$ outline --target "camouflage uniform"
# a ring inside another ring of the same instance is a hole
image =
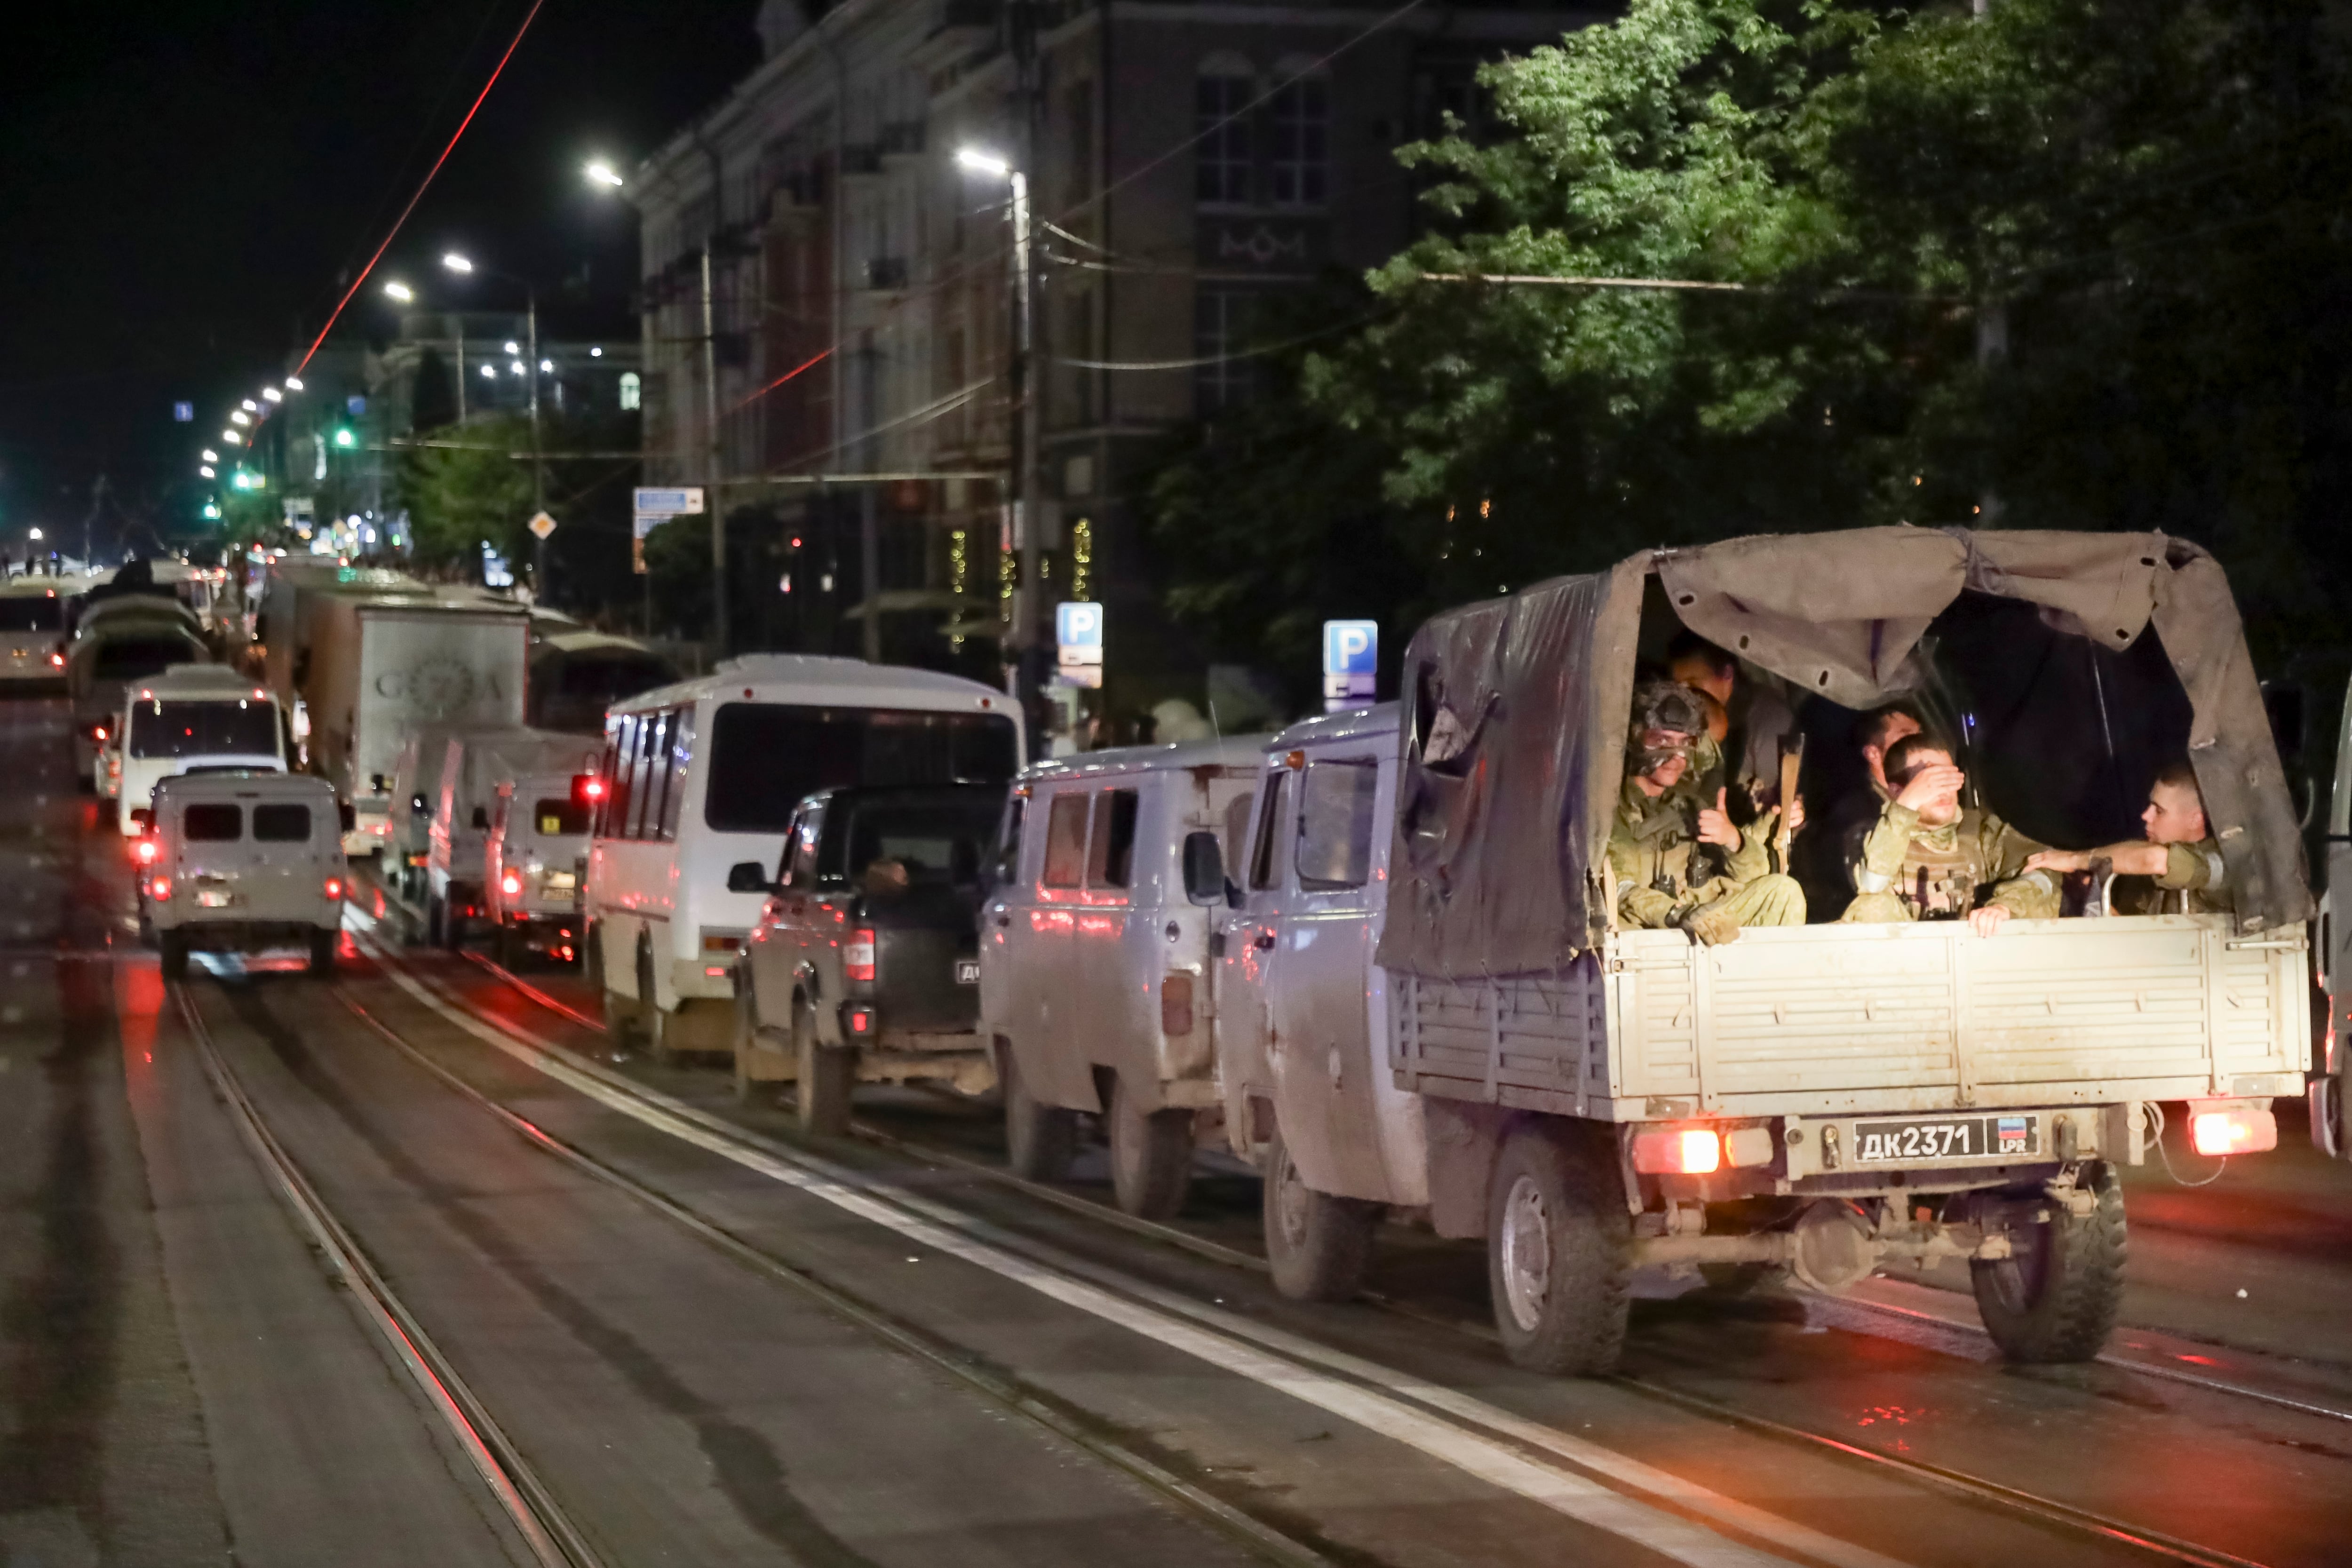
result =
[[[1777,813],[1743,830],[1741,847],[1735,852],[1696,841],[1697,816],[1714,799],[1684,784],[1653,798],[1630,775],[1622,785],[1608,848],[1609,864],[1619,886],[1617,914],[1623,926],[1657,929],[1683,926],[1696,911],[1719,910],[1744,926],[1796,925],[1805,921],[1803,893],[1792,878],[1770,872],[1769,845]]]
[[[1890,799],[1850,858],[1856,895],[1841,918],[1846,922],[1886,922],[1962,918],[1984,904],[1999,903],[2016,918],[2054,918],[2061,913],[2060,874],[2050,870],[2023,871],[2026,858],[2044,848],[1988,812],[1966,807],[1957,821],[1939,828],[1921,827],[1916,812]]]
[[[2114,903],[2118,913],[2150,915],[2168,914],[2234,914],[2234,898],[2227,884],[2226,868],[2217,842],[2210,837],[2196,843],[2169,843],[2167,869],[2154,878],[2123,878],[2115,891]]]

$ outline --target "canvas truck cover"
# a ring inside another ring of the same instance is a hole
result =
[[[2153,626],[2189,705],[2189,752],[2236,894],[2241,926],[2251,932],[2307,919],[2312,911],[2297,823],[2231,594],[2220,566],[2198,545],[2162,535],[1889,528],[1745,538],[1697,548],[1646,552],[1595,575],[1558,579],[1433,617],[1414,635],[1402,661],[1402,763],[1388,914],[1377,960],[1384,967],[1438,978],[1550,973],[1598,942],[1608,922],[1601,874],[1622,771],[1645,580],[1654,572],[1684,625],[1805,692],[1863,710],[1907,690],[1906,662],[1936,617],[1968,590],[2035,605],[2043,625],[2121,652]]]

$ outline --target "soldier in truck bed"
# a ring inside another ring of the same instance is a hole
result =
[[[1991,936],[2007,918],[2054,918],[2061,913],[2061,874],[2028,864],[2047,847],[2020,833],[1992,814],[1958,803],[1965,778],[1944,742],[1920,733],[1895,742],[1885,756],[1885,776],[1894,792],[1873,824],[1853,840],[1850,861],[1856,895],[1841,918],[1850,923],[1966,918],[1979,935]]]
[[[2084,851],[2043,850],[2027,859],[2027,869],[2071,872],[2088,869],[2095,859],[2106,859],[2118,879],[2111,902],[2116,913],[2166,914],[2234,913],[2234,900],[2227,885],[2225,864],[2207,821],[2200,790],[2189,763],[2182,759],[2164,767],[2151,787],[2148,804],[2142,816],[2146,838]]]
[[[1804,896],[1793,879],[1770,872],[1769,846],[1779,821],[1776,811],[1742,829],[1728,818],[1721,788],[1709,802],[1693,784],[1694,761],[1706,742],[1706,718],[1695,692],[1660,681],[1636,690],[1624,780],[1608,847],[1608,860],[1618,885],[1618,917],[1626,927],[1681,929],[1706,945],[1735,939],[1743,927],[1803,924]],[[1791,803],[1792,818],[1801,824],[1801,805]]]

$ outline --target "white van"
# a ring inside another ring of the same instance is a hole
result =
[[[1059,1180],[1074,1154],[1078,1112],[1103,1116],[1118,1205],[1129,1213],[1160,1219],[1176,1213],[1186,1194],[1201,1110],[1219,1105],[1212,1037],[1220,1007],[1211,993],[1211,939],[1218,911],[1187,897],[1187,840],[1206,835],[1221,869],[1226,847],[1238,847],[1266,738],[1108,750],[1041,762],[1025,771],[1007,811],[994,887],[982,911],[981,1026],[997,1051],[1013,1168],[1031,1180]],[[1222,904],[1222,872],[1204,889],[1210,904]]]
[[[744,860],[777,864],[793,810],[806,795],[824,787],[1009,781],[1021,766],[1023,742],[1016,707],[1002,691],[956,676],[829,657],[765,654],[728,660],[706,677],[654,689],[613,705],[599,775],[605,791],[593,837],[585,897],[586,963],[617,1039],[641,1031],[655,1050],[732,1052],[735,958],[766,894],[728,890],[730,868]]]
[[[470,921],[482,916],[486,857],[499,781],[523,773],[563,772],[566,777],[593,770],[598,756],[593,738],[517,728],[459,732],[447,741],[439,792],[430,824],[426,869],[426,927],[428,941],[454,951],[462,945]]]
[[[140,875],[141,910],[156,936],[165,979],[181,979],[191,950],[245,952],[292,941],[307,946],[311,973],[332,972],[342,905],[350,886],[339,830],[349,807],[339,807],[331,785],[309,775],[232,771],[175,776],[160,784],[154,797],[157,854]]]
[[[119,731],[120,776],[115,816],[125,837],[141,834],[154,786],[162,778],[184,773],[227,768],[272,772],[289,772],[289,731],[277,702],[265,690],[236,671],[221,666],[182,664],[129,689]]]
[[[28,683],[62,684],[66,675],[65,647],[68,601],[58,589],[58,579],[24,576],[10,578],[0,591],[0,686]]]
[[[1231,904],[1219,940],[1217,1069],[1232,1150],[1261,1171],[1265,1241],[1275,1283],[1294,1299],[1339,1300],[1354,1293],[1368,1260],[1374,1229],[1385,1207],[1417,1208],[1429,1203],[1427,1144],[1421,1098],[1399,1087],[1388,1067],[1389,992],[1386,973],[1372,961],[1385,919],[1398,763],[1399,706],[1393,702],[1295,724],[1266,745],[1244,853],[1229,869]]]
[[[511,970],[532,951],[541,951],[556,962],[570,963],[577,954],[580,926],[580,876],[587,856],[592,810],[573,795],[574,772],[529,773],[499,780],[485,860],[483,905],[498,962]]]

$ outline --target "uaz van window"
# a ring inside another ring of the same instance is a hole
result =
[[[274,757],[278,754],[275,706],[268,702],[163,700],[136,704],[130,716],[129,754],[138,759],[173,758],[227,754]]]
[[[201,803],[187,805],[183,819],[183,836],[188,842],[235,842],[242,836],[242,808],[234,804]]]
[[[1317,762],[1307,769],[1304,780],[1296,862],[1302,889],[1319,890],[1363,887],[1370,876],[1374,798],[1378,775],[1376,763],[1366,762]]]
[[[1015,769],[1015,736],[1010,719],[998,715],[736,702],[719,707],[713,722],[704,818],[715,831],[782,833],[800,800],[821,789],[849,785],[875,787],[1008,781]]]
[[[0,632],[37,632],[60,630],[63,625],[62,601],[44,595],[0,595]]]
[[[310,837],[311,814],[309,806],[300,803],[258,804],[253,809],[253,837],[258,842],[297,843],[307,842]]]

